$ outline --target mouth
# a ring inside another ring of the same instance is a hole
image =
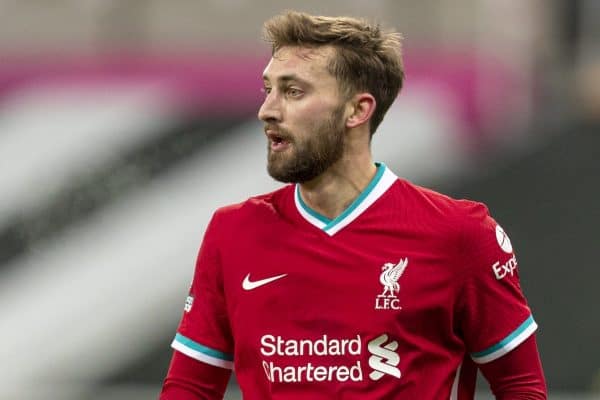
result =
[[[290,140],[279,132],[275,130],[270,129],[266,129],[265,132],[269,140],[271,150],[276,151],[282,151],[286,149],[290,146]]]

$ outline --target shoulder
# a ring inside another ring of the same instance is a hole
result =
[[[234,224],[238,225],[249,220],[262,220],[269,215],[277,213],[286,198],[293,195],[294,185],[287,185],[271,192],[250,197],[242,202],[226,205],[217,209],[214,214],[212,223],[217,223],[220,225],[227,225]]]
[[[493,270],[493,265],[498,264],[515,263],[512,244],[507,234],[491,215],[487,206],[481,202],[464,199],[456,199],[429,189],[402,182],[405,186],[403,192],[405,197],[412,205],[407,214],[412,221],[412,225],[432,239],[429,245],[436,249],[435,244],[453,254],[453,264],[457,270],[465,279],[489,275]],[[464,279],[457,279],[462,283]]]
[[[403,210],[401,214],[401,223],[411,227],[413,233],[425,240],[432,249],[441,250],[451,253],[459,265],[465,265],[464,260],[473,254],[474,250],[480,246],[482,240],[486,242],[495,241],[495,222],[490,216],[487,206],[481,202],[465,199],[459,199],[443,194],[431,189],[416,185],[402,179],[399,179],[396,185],[395,192],[397,207]]]
[[[461,231],[467,228],[476,228],[477,225],[484,223],[489,216],[489,211],[486,205],[480,202],[467,199],[457,199],[428,188],[423,187],[402,179],[398,179],[399,191],[401,198],[410,213],[416,214],[420,219],[424,219],[432,223],[436,222],[442,225],[452,226],[454,230]]]

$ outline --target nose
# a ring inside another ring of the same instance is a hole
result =
[[[281,122],[282,115],[279,102],[278,97],[274,90],[267,94],[258,112],[258,118],[264,122]]]

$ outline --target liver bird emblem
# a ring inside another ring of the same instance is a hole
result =
[[[382,272],[380,276],[380,283],[384,286],[383,291],[378,297],[387,297],[394,298],[396,297],[395,293],[399,292],[400,288],[398,281],[405,269],[408,263],[408,258],[400,259],[400,260],[397,264],[391,263],[385,263],[382,267]]]

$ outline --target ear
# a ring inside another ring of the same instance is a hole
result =
[[[370,93],[359,93],[354,96],[350,102],[350,109],[352,113],[346,120],[346,127],[351,128],[357,127],[364,124],[367,124],[372,116],[376,107],[376,100]]]

